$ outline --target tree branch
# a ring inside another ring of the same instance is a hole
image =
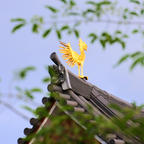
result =
[[[11,105],[10,104],[5,102],[1,100],[0,99],[0,104],[4,104],[3,105],[14,113],[26,120],[29,120],[29,117],[28,117],[19,111]]]
[[[74,21],[74,23],[79,21],[86,22],[92,22],[105,23],[118,24],[129,25],[127,24],[136,25],[144,25],[144,21],[129,21],[131,20],[127,21],[123,21],[110,19],[111,20],[99,19],[92,20],[86,19],[88,20],[78,19],[73,19],[69,20],[59,20],[53,21],[55,20],[50,21],[46,21],[46,23],[66,23],[64,24],[69,23],[73,23]]]
[[[15,97],[16,98],[24,101],[27,100],[23,95],[22,94],[20,99],[19,96],[18,98],[19,94],[11,93],[0,93],[0,95],[4,95],[10,97]],[[40,103],[38,103],[33,100],[28,100],[29,101],[25,101],[30,104],[31,104],[36,107],[37,107],[42,104]]]

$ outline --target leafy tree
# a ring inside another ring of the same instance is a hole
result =
[[[46,5],[45,8],[52,13],[47,17],[37,16],[39,15],[33,16],[30,20],[26,20],[22,18],[15,18],[10,20],[17,24],[12,28],[12,33],[15,33],[19,29],[27,25],[32,25],[32,31],[33,33],[42,35],[43,38],[47,38],[53,32],[56,34],[58,39],[62,39],[62,35],[75,35],[78,39],[85,30],[88,34],[86,35],[92,44],[99,42],[104,50],[109,45],[113,45],[117,43],[121,45],[122,49],[125,50],[127,46],[126,47],[127,40],[133,37],[140,36],[143,38],[144,34],[144,31],[142,27],[143,23],[142,21],[144,14],[144,2],[139,0],[127,0],[126,5],[122,5],[121,3],[117,1],[101,0],[96,2],[91,0],[84,1],[64,0],[58,0],[59,4],[55,5]],[[129,54],[124,54],[116,64],[117,66],[129,59],[131,59],[132,63],[129,70],[132,70],[138,65],[144,66],[144,55],[143,51],[135,51]],[[93,27],[92,30],[87,29],[87,27],[95,23],[105,23],[108,25],[117,25],[117,28],[111,32],[104,27],[99,28],[98,26]],[[124,28],[122,28],[127,26],[125,25],[132,25],[132,29],[126,32]],[[83,25],[83,29],[79,28]]]

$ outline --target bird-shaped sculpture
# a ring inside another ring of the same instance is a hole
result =
[[[61,48],[60,51],[62,54],[63,52],[63,56],[62,56],[65,61],[66,59],[66,63],[70,66],[73,67],[76,63],[78,67],[78,73],[80,78],[84,79],[88,79],[88,77],[84,76],[83,73],[83,66],[85,58],[85,52],[83,51],[87,51],[87,47],[86,43],[81,40],[83,39],[79,39],[79,45],[80,51],[80,55],[76,52],[72,50],[70,43],[67,43],[67,44],[63,42],[61,42],[59,43],[63,46],[58,46]]]

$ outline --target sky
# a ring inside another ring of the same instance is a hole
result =
[[[2,80],[0,84],[0,92],[4,93],[8,93],[9,87],[12,80],[14,71],[27,66],[32,65],[37,67],[37,72],[29,75],[28,80],[17,83],[25,88],[29,88],[33,85],[42,87],[43,90],[46,91],[46,86],[42,84],[40,80],[43,76],[47,76],[49,74],[44,70],[44,66],[52,64],[51,60],[49,58],[50,54],[55,51],[58,55],[65,66],[69,69],[76,74],[78,73],[77,67],[72,68],[68,67],[62,59],[58,49],[59,42],[54,32],[48,38],[44,39],[39,35],[32,34],[30,26],[27,26],[14,34],[11,34],[11,30],[13,25],[10,21],[11,18],[19,17],[23,17],[29,19],[34,15],[39,15],[46,16],[49,14],[48,10],[44,9],[44,5],[53,3],[55,1],[45,0],[12,0],[6,0],[0,2],[0,19],[1,23],[0,30],[0,35],[1,39],[0,46],[0,77]],[[128,42],[126,51],[123,51],[120,46],[116,44],[112,46],[108,46],[104,52],[101,47],[97,42],[93,45],[89,43],[89,41],[86,36],[87,31],[94,31],[96,26],[100,28],[103,27],[108,27],[109,32],[110,31],[117,27],[113,25],[105,25],[98,23],[87,26],[87,30],[84,24],[81,26],[82,32],[81,38],[86,42],[88,46],[88,50],[86,54],[86,58],[84,66],[84,73],[89,79],[88,81],[92,83],[102,89],[126,101],[130,102],[134,102],[134,101],[138,104],[143,104],[144,102],[143,94],[144,76],[143,77],[144,69],[141,67],[137,67],[131,72],[129,71],[130,61],[123,64],[116,68],[113,68],[113,66],[120,57],[127,52],[133,52],[138,49],[142,50],[144,46],[143,41],[140,40],[140,37],[132,37]],[[2,144],[13,144],[17,143],[17,138],[24,136],[23,131],[25,127],[30,127],[29,122],[23,119],[1,105],[0,106],[0,138]],[[68,37],[67,35],[63,35],[62,41],[67,42],[71,42],[74,49],[78,51],[78,40],[73,36]],[[21,107],[22,103],[15,99],[8,97],[5,95],[0,97],[1,98],[10,103],[17,108]],[[33,115],[29,113],[20,108],[20,111],[24,113],[30,117]],[[40,101],[43,95],[37,98],[37,102],[41,103]],[[125,30],[133,28],[129,26],[124,28]]]

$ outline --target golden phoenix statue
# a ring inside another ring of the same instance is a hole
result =
[[[60,51],[62,54],[63,52],[63,56],[62,56],[65,61],[66,59],[66,63],[70,66],[73,67],[76,63],[78,67],[78,73],[80,78],[83,78],[88,79],[88,77],[85,77],[83,74],[83,66],[85,58],[85,52],[83,51],[87,51],[87,46],[85,42],[83,42],[80,38],[79,40],[79,45],[80,51],[80,55],[76,52],[73,50],[72,49],[70,43],[67,43],[67,44],[63,42],[61,42],[59,43],[63,46],[58,46],[61,48]]]

